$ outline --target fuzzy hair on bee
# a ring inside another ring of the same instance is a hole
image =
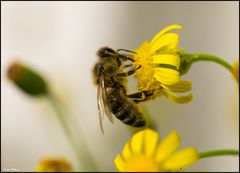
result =
[[[129,56],[120,53],[108,47],[104,47],[99,49],[97,53],[98,57],[98,60],[93,69],[93,73],[94,81],[97,87],[97,101],[99,117],[100,126],[103,133],[103,127],[102,123],[103,119],[106,115],[113,124],[113,118],[114,116],[125,124],[134,127],[144,127],[146,124],[146,122],[142,112],[132,98],[128,97],[126,90],[126,77],[134,73],[136,69],[131,70],[128,72],[123,72],[123,62],[128,60],[133,61]]]

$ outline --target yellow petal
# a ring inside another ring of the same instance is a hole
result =
[[[157,144],[158,140],[158,133],[156,131],[149,129],[145,129],[144,132],[144,151],[147,156],[152,156],[156,149]]]
[[[130,141],[130,150],[131,150],[133,154],[139,154],[143,152],[144,136],[144,130],[142,130],[140,131],[133,135],[134,136],[130,139],[129,143]]]
[[[139,154],[145,152],[147,156],[148,154],[149,156],[153,154],[156,148],[156,145],[158,140],[158,136],[157,132],[154,131],[150,129],[144,129],[146,130],[142,130],[134,135],[130,141],[131,146],[126,144],[124,148],[125,151],[123,151],[124,157],[129,157],[132,153],[135,154]]]
[[[151,44],[153,44],[158,38],[159,40],[159,36],[160,37],[167,32],[174,29],[182,29],[182,26],[178,25],[174,24],[176,25],[171,25],[167,27],[162,30],[152,39]]]
[[[165,84],[170,85],[177,83],[179,80],[180,79],[179,72],[173,69],[165,68],[156,68],[158,67],[154,68],[154,73],[153,77],[158,81],[161,83]]]
[[[122,153],[125,160],[131,157],[133,153],[132,152],[131,150],[129,140],[125,145],[123,151],[123,153]]]
[[[152,56],[153,60],[153,64],[166,64],[171,65],[176,67],[176,69],[179,69],[180,61],[180,57],[176,54],[159,54],[161,55],[156,55]]]
[[[163,88],[170,91],[179,92],[186,92],[191,90],[192,89],[192,85],[191,81],[186,81],[180,80],[180,81],[174,84],[170,85],[162,85]]]
[[[174,171],[180,169],[189,165],[197,161],[198,159],[198,153],[196,149],[192,147],[188,147],[190,148],[187,148],[178,152],[173,155],[162,164],[162,166],[164,169]]]
[[[161,51],[170,51],[176,49],[179,41],[179,36],[177,34],[173,33],[168,33],[162,36],[154,42],[155,43],[150,45],[152,45],[151,48],[151,53],[153,53],[161,49]]]
[[[122,172],[126,172],[125,167],[124,169],[125,165],[125,162],[119,154],[118,154],[114,161],[115,166],[117,167],[118,171]]]
[[[164,93],[168,99],[177,103],[183,104],[184,103],[190,102],[192,99],[192,94],[189,94],[185,96],[181,96],[173,94],[164,89]]]
[[[144,41],[139,47],[140,48],[138,48],[133,51],[137,53],[136,54],[132,54],[134,58],[136,61],[140,58],[142,61],[142,58],[145,58],[149,56],[149,54],[151,46],[149,42],[148,41]]]
[[[157,161],[160,162],[161,162],[167,159],[176,149],[179,146],[180,142],[180,137],[176,131],[171,132],[167,137],[166,137],[161,141],[157,148],[156,152],[156,156],[155,156]]]

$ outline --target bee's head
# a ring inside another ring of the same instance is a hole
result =
[[[116,51],[111,48],[107,47],[103,47],[99,49],[97,53],[97,54],[99,57],[99,58],[107,60],[115,60],[117,63],[119,67],[121,64],[119,57],[119,55]]]
[[[102,47],[102,48],[98,50],[97,55],[101,58],[110,58],[115,57],[116,53],[117,55],[116,51],[108,47]]]

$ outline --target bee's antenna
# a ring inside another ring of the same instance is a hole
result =
[[[131,57],[119,54],[118,57],[122,59],[123,60],[129,60],[133,62],[134,62],[134,58],[133,60]]]
[[[123,51],[132,53],[137,54],[136,52],[130,50],[124,49],[117,49],[116,51],[118,52]]]
[[[108,52],[107,53],[107,54],[112,56],[116,56],[114,53]]]

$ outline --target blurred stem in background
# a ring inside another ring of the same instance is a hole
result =
[[[61,124],[73,148],[78,159],[79,163],[83,171],[97,171],[96,165],[90,153],[87,145],[84,140],[78,125],[77,122],[71,114],[66,108],[50,91],[47,83],[42,76],[30,68],[18,62],[13,62],[9,67],[7,71],[7,77],[22,91],[28,95],[37,98],[40,96],[46,97],[55,110]]]
[[[76,122],[71,115],[71,114],[61,103],[52,93],[48,93],[46,96],[50,104],[51,104],[55,111],[63,128],[65,133],[69,140],[69,141],[73,148],[76,153],[78,160],[79,164],[81,167],[83,171],[96,171],[98,170],[94,160],[92,158],[87,145],[82,137],[81,130],[77,127]],[[75,134],[74,136],[74,131],[76,132],[77,136]]]

